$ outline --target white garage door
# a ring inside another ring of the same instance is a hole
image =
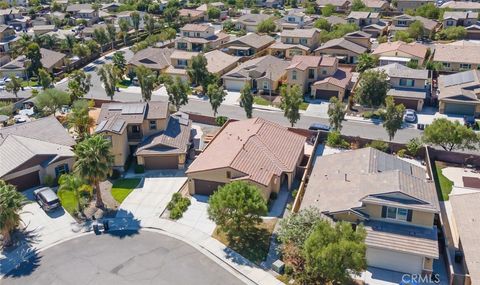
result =
[[[245,81],[241,80],[236,80],[226,79],[224,82],[225,88],[229,91],[240,91],[243,87],[245,83]]]
[[[419,256],[407,254],[384,250],[367,247],[367,262],[368,266],[371,266],[400,272],[413,274],[417,273],[421,273],[422,269],[423,262],[423,258]]]

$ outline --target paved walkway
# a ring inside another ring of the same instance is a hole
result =
[[[194,228],[209,235],[211,235],[214,231],[217,225],[213,221],[208,218],[208,211],[207,213],[208,205],[208,196],[198,195],[194,195],[190,200],[191,204],[183,215],[184,216],[175,222]]]

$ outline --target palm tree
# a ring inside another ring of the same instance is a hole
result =
[[[100,79],[104,85],[104,90],[105,88],[106,93],[111,99],[113,102],[113,98],[116,88],[116,84],[118,80],[118,72],[117,72],[112,64],[104,64],[103,66],[98,69],[97,73],[100,77]]]
[[[79,137],[79,141],[84,139],[85,135],[88,135],[89,131],[95,124],[95,120],[89,116],[89,108],[87,100],[78,100],[73,103],[72,111],[67,117],[69,128],[74,128]]]
[[[19,212],[22,208],[24,204],[25,200],[25,196],[16,190],[15,186],[8,184],[2,180],[0,180],[0,231],[4,238],[3,243],[5,247],[11,245],[11,232],[17,228],[21,222],[21,218]]]
[[[48,49],[52,49],[57,46],[58,42],[58,38],[56,35],[52,35],[46,34],[41,36],[42,40],[42,46]]]
[[[76,157],[76,161],[74,165],[74,172],[82,178],[89,182],[96,191],[96,207],[100,208],[103,207],[103,203],[99,186],[100,182],[106,180],[112,169],[114,158],[111,152],[111,145],[110,141],[106,140],[102,135],[96,134],[85,139],[79,143],[77,145],[74,151]]]
[[[23,80],[12,75],[10,77],[10,81],[5,85],[5,89],[7,92],[11,92],[16,96],[14,97],[18,97],[18,93],[20,90],[21,89]]]
[[[12,50],[13,54],[14,53],[13,57],[23,54],[27,51],[28,47],[32,40],[32,37],[29,35],[25,33],[22,33],[19,39],[15,42],[14,47]]]
[[[65,39],[63,41],[63,47],[68,50],[69,53],[71,53],[74,46],[76,42],[76,40],[74,36],[72,35],[66,35]]]
[[[85,184],[83,179],[82,179],[76,175],[72,174],[64,174],[60,176],[59,181],[59,186],[58,191],[69,191],[74,192],[76,200],[77,200],[77,209],[79,213],[82,213],[82,208],[80,198],[80,191],[81,187]]]

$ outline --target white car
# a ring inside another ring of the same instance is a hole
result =
[[[417,119],[417,115],[415,111],[411,109],[407,109],[405,112],[404,117],[404,121],[410,123],[415,123]]]

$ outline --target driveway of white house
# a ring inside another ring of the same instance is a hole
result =
[[[123,202],[120,206],[117,214],[117,218],[132,216],[140,221],[148,218],[159,217],[165,209],[171,198],[173,193],[178,192],[185,183],[187,179],[186,177],[146,177],[143,182],[143,186],[133,190],[133,191]]]
[[[198,195],[194,195],[191,199],[191,204],[183,215],[177,222],[191,227],[210,235],[212,234],[216,226],[214,222],[208,218],[208,211],[207,213],[208,205],[208,196]]]

